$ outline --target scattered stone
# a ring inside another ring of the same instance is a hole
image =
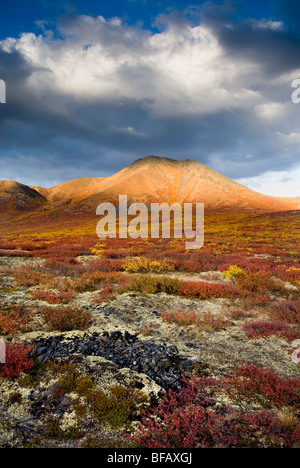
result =
[[[193,367],[193,362],[180,355],[176,346],[158,345],[153,341],[140,341],[136,335],[132,335],[128,332],[115,331],[110,333],[105,332],[100,336],[97,332],[90,335],[85,334],[82,338],[78,337],[67,338],[63,335],[39,339],[34,342],[35,347],[31,354],[31,358],[38,359],[43,363],[74,354],[81,354],[84,356],[99,356],[113,362],[121,368],[128,368],[147,375],[160,386],[165,389],[177,389],[181,387],[182,378],[192,371]]]

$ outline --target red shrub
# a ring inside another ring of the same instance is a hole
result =
[[[105,257],[111,259],[120,259],[125,258],[128,254],[129,253],[124,250],[112,249],[103,250],[102,254],[101,252],[102,257]]]
[[[270,294],[259,294],[255,292],[250,292],[246,290],[243,290],[237,287],[236,290],[236,295],[241,299],[243,307],[247,310],[251,310],[255,307],[265,307],[270,305],[271,301]]]
[[[225,262],[228,261],[226,256],[220,255],[216,255],[211,252],[202,250],[198,252],[188,253],[183,259],[183,270],[188,271],[194,272],[213,271],[220,269]]]
[[[16,343],[8,343],[6,346],[6,364],[0,364],[0,377],[13,378],[17,377],[23,372],[25,372],[32,368],[33,364],[32,360],[28,358],[29,353],[31,352],[33,347],[31,345],[27,345]]]
[[[121,259],[114,259],[100,258],[96,260],[91,262],[85,267],[86,271],[93,272],[99,271],[102,272],[117,272],[122,270],[123,262]]]
[[[202,314],[197,311],[183,311],[174,309],[170,309],[165,311],[161,313],[161,319],[169,323],[176,323],[182,326],[194,325],[199,327],[206,331],[215,330],[223,330],[232,325],[232,321],[227,318],[224,314],[217,315],[209,314],[211,313]]]
[[[300,379],[298,378],[284,379],[270,369],[262,369],[252,364],[245,364],[238,369],[235,376],[227,381],[227,388],[230,392],[231,397],[236,396],[241,402],[246,398],[252,399],[258,396],[262,396],[268,400],[271,406],[280,407],[290,406],[294,408],[300,408]]]
[[[52,268],[57,266],[66,265],[78,265],[78,262],[73,255],[71,256],[57,256],[51,257],[46,259],[44,264],[46,268]]]
[[[202,299],[218,298],[227,297],[233,292],[233,287],[230,285],[202,282],[197,282],[187,281],[178,289],[179,294],[188,297],[198,297]]]
[[[243,448],[257,448],[265,446],[275,447],[288,446],[300,438],[299,427],[285,432],[277,417],[269,412],[256,412],[248,415],[238,409],[237,410],[224,406],[220,409],[214,407],[212,392],[215,386],[222,386],[222,382],[218,383],[212,379],[203,379],[193,380],[176,395],[172,390],[166,395],[164,399],[148,418],[144,418],[139,426],[139,433],[132,439],[139,447],[154,448]]]
[[[270,312],[270,316],[275,319],[294,324],[300,324],[300,299],[292,301],[282,301],[273,305]]]
[[[288,340],[292,341],[300,337],[299,333],[294,329],[290,326],[285,324],[281,322],[265,321],[258,321],[254,322],[248,322],[243,325],[243,329],[247,334],[248,338],[254,339],[255,338],[272,336],[273,335],[288,339]]]

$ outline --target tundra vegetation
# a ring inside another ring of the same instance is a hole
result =
[[[205,225],[205,244],[201,250],[185,250],[185,239],[98,239],[95,234],[95,221],[58,223],[65,228],[60,232],[52,224],[37,228],[32,221],[26,225],[26,215],[20,215],[21,230],[9,221],[0,238],[0,338],[6,342],[6,363],[0,365],[0,447],[80,447],[84,448],[119,447],[189,448],[198,447],[297,447],[300,443],[300,390],[299,365],[292,359],[294,342],[300,339],[300,246],[299,213],[281,214],[207,215]],[[87,335],[94,344],[99,338],[108,351],[103,357],[90,352],[77,353],[78,346]],[[166,381],[177,373],[174,363],[179,355],[182,362],[181,386],[158,385],[160,371]],[[145,357],[142,372],[139,362],[129,358],[135,345]],[[120,348],[128,365],[121,366],[111,357]],[[69,355],[55,355],[55,337],[62,348],[71,350]],[[44,345],[39,344],[41,359],[35,358],[34,349],[42,338]],[[172,358],[160,353],[177,348]],[[154,351],[147,356],[146,347]],[[193,364],[185,367],[185,361]]]

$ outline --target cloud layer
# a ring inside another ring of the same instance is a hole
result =
[[[180,159],[196,159],[230,177],[255,184],[258,190],[265,186],[264,173],[275,180],[278,173],[287,175],[291,180],[300,160],[299,107],[291,102],[292,81],[300,76],[299,38],[288,21],[243,19],[238,22],[232,15],[232,5],[227,2],[224,6],[208,4],[200,10],[189,10],[188,14],[173,13],[159,16],[155,21],[156,32],[129,25],[116,18],[77,16],[71,15],[60,18],[54,30],[44,24],[41,35],[26,34],[0,42],[0,76],[7,84],[7,104],[0,106],[0,129],[1,133],[0,168],[1,179],[16,179],[25,183],[48,186],[77,177],[110,175],[138,158],[152,154]],[[278,195],[293,195],[285,184]]]

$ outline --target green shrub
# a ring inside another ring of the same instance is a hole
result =
[[[129,428],[134,414],[137,410],[139,405],[148,401],[148,397],[140,391],[134,390],[129,390],[120,386],[115,386],[110,389],[110,393],[107,397],[102,390],[96,389],[90,392],[86,397],[90,412],[97,420],[107,424],[111,427],[115,429],[123,427]]]
[[[75,373],[70,373],[63,376],[59,381],[59,385],[63,392],[67,394],[70,393],[78,393],[78,395],[83,396],[89,392],[89,391],[95,387],[94,382],[87,376],[82,376]]]

